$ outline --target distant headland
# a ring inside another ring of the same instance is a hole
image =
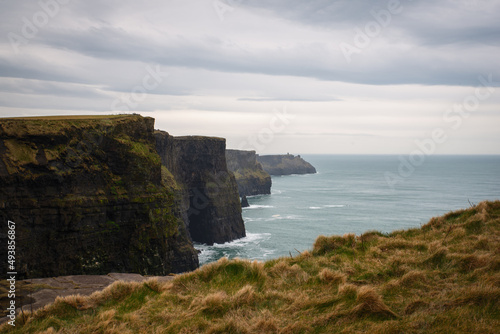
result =
[[[262,155],[264,156],[257,155],[257,161],[262,165],[263,169],[271,175],[281,175],[304,174],[313,174],[317,173],[316,169],[308,162],[303,159],[300,155],[296,156],[289,154],[284,155]]]

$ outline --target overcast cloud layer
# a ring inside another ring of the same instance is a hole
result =
[[[156,118],[156,126],[175,135],[199,134],[226,137],[230,148],[254,149],[261,153],[346,153],[407,154],[435,146],[431,153],[446,154],[500,154],[500,1],[466,0],[337,1],[317,0],[182,0],[118,1],[42,0],[38,1],[0,0],[0,117],[64,114],[105,114],[133,112]]]

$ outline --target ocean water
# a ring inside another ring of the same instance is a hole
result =
[[[272,194],[249,197],[250,207],[242,210],[248,237],[224,244],[211,246],[196,244],[196,248],[200,250],[200,265],[217,260],[222,257],[267,260],[311,249],[316,238],[320,235],[342,235],[346,233],[361,234],[370,230],[385,232],[418,227],[428,222],[430,218],[455,210],[470,207],[470,203],[474,204],[484,200],[500,200],[500,156],[427,156],[419,166],[409,163],[407,157],[403,159],[397,156],[303,155],[304,159],[313,164],[317,170],[317,174],[272,177]]]

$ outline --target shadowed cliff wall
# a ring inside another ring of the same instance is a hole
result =
[[[228,171],[225,156],[225,138],[191,136],[183,137],[174,137],[163,131],[157,131],[155,134],[157,142],[157,150],[160,155],[162,162],[172,174],[173,178],[182,188],[184,207],[189,206],[184,218],[193,241],[209,244],[228,242],[245,236],[245,229],[241,214],[241,208],[236,181],[233,174]]]

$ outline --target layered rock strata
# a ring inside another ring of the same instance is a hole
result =
[[[157,131],[155,134],[157,142],[157,148],[163,163],[172,174],[172,178],[183,187],[179,191],[183,196],[182,204],[187,210],[184,218],[193,241],[207,244],[224,243],[245,236],[245,229],[241,213],[241,208],[237,185],[234,175],[228,171],[225,155],[225,139],[213,137],[202,137],[196,136],[176,137],[170,136],[167,132]]]

